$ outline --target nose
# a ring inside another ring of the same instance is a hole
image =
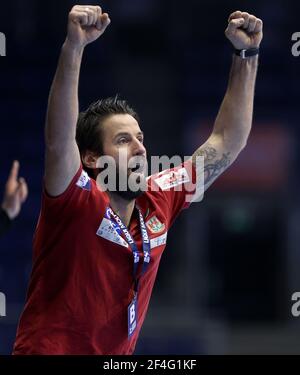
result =
[[[135,139],[135,141],[133,151],[133,155],[136,156],[145,156],[146,154],[146,149],[143,143],[141,142],[137,139]]]

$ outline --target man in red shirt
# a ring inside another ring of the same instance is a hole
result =
[[[34,239],[34,263],[25,307],[19,325],[13,354],[132,354],[146,314],[161,256],[166,245],[168,231],[179,212],[188,206],[191,191],[190,186],[200,176],[196,161],[198,156],[204,157],[204,190],[236,159],[246,144],[252,122],[254,90],[258,61],[258,50],[262,37],[262,21],[247,13],[238,11],[230,16],[226,34],[235,48],[231,73],[228,88],[210,137],[194,154],[192,158],[178,167],[150,177],[147,181],[147,191],[130,189],[129,180],[133,175],[137,180],[143,180],[146,151],[136,112],[124,101],[117,98],[104,99],[94,103],[78,117],[78,85],[81,62],[85,46],[99,38],[110,23],[110,17],[97,6],[75,6],[69,14],[68,31],[50,93],[45,133],[46,147],[45,177],[41,211]],[[102,185],[105,181],[97,178],[99,171],[99,158],[102,154],[108,156],[117,164],[117,181],[122,173],[126,173],[127,189],[104,189]],[[130,165],[131,158],[138,158],[142,171],[138,171]],[[121,154],[121,160],[130,162],[124,171],[119,160]]]

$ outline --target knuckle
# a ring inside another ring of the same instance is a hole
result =
[[[70,12],[68,17],[69,21],[71,21],[76,20],[77,16],[76,12]]]

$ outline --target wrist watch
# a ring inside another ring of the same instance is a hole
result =
[[[235,49],[235,54],[243,59],[246,59],[247,57],[251,57],[259,54],[259,48],[252,48],[250,49],[243,49],[241,50]]]

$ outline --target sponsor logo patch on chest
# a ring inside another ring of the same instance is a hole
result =
[[[154,216],[146,222],[146,225],[149,230],[153,233],[156,234],[161,232],[165,230],[165,224],[161,223],[157,217],[155,216]]]
[[[181,168],[176,171],[172,171],[163,175],[159,177],[154,180],[157,184],[162,190],[167,190],[176,186],[184,184],[190,181],[189,176],[186,169],[185,168]]]
[[[152,250],[153,248],[166,245],[167,239],[167,234],[168,234],[167,232],[163,234],[158,237],[151,239],[150,244]]]

